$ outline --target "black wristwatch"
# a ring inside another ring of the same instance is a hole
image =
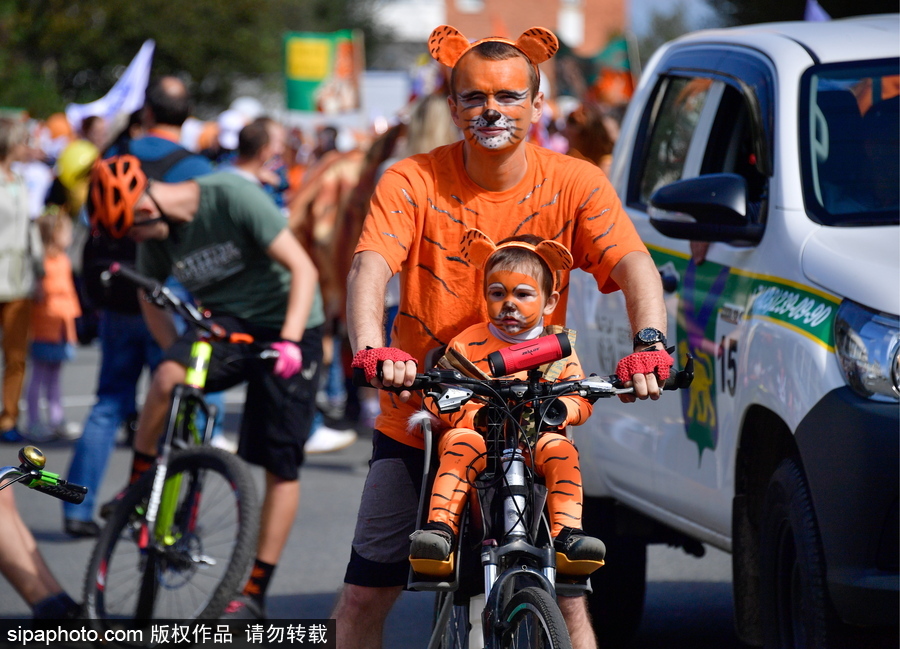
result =
[[[651,346],[657,343],[662,343],[663,348],[667,348],[667,343],[665,335],[660,330],[651,327],[642,329],[636,333],[633,339],[633,348]]]

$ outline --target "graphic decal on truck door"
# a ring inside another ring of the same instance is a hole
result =
[[[687,436],[698,445],[698,462],[705,448],[716,449],[718,441],[718,422],[716,406],[716,363],[720,352],[715,335],[717,317],[730,274],[729,268],[708,262],[699,266],[689,260],[683,273],[683,280],[677,319],[679,359],[689,354],[695,359],[695,379],[691,390],[681,396]]]
[[[651,248],[656,265],[679,277],[676,313],[676,349],[679,364],[689,353],[695,360],[695,377],[691,389],[680,393],[686,437],[698,446],[698,462],[702,462],[703,449],[716,450],[719,438],[718,429],[722,408],[729,409],[740,381],[767,380],[765,375],[747,374],[748,368],[740,368],[741,335],[748,319],[763,320],[788,329],[811,340],[833,353],[833,318],[840,300],[824,292],[776,277],[749,273],[709,261],[697,265],[685,255],[674,251]]]

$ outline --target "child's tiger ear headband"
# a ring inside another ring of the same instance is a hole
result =
[[[560,243],[550,240],[544,240],[535,245],[519,241],[508,242],[497,245],[483,233],[476,229],[468,229],[460,244],[462,258],[483,271],[487,262],[494,253],[501,249],[515,247],[532,251],[540,257],[548,266],[554,277],[554,287],[558,284],[557,272],[570,270],[573,264],[573,259],[568,249]]]
[[[559,44],[555,35],[550,31],[541,27],[533,27],[527,30],[515,41],[499,37],[488,37],[472,43],[454,27],[446,25],[442,25],[433,30],[428,41],[429,52],[434,59],[452,69],[467,51],[484,42],[499,42],[508,44],[522,52],[535,67],[551,58],[559,50]]]

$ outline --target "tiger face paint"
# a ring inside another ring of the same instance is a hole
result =
[[[509,270],[498,269],[490,272],[486,280],[485,295],[488,314],[492,324],[510,335],[515,335],[534,328],[543,316],[552,313],[560,296],[556,292],[546,297],[541,290],[538,281],[529,275]]]
[[[529,90],[529,65],[524,58],[519,57],[498,61],[484,59],[476,54],[465,55],[459,63],[456,72],[456,96],[449,99],[454,122],[464,133],[466,140],[471,144],[490,150],[500,150],[517,146],[524,140],[530,126],[541,118],[542,97],[531,98]]]

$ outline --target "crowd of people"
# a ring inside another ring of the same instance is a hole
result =
[[[421,472],[422,440],[407,433],[406,419],[420,402],[366,388],[347,388],[350,366],[383,369],[373,387],[408,385],[428,350],[470,326],[493,327],[476,263],[445,252],[456,248],[473,227],[502,244],[512,234],[527,234],[525,248],[553,240],[571,262],[544,273],[534,261],[532,277],[546,277],[550,289],[534,289],[557,308],[538,309],[523,327],[510,322],[488,330],[501,341],[526,339],[564,321],[567,274],[572,261],[595,276],[602,291],[623,289],[634,329],[667,330],[658,274],[602,171],[609,166],[620,107],[585,101],[564,111],[540,93],[538,65],[554,55],[556,39],[548,30],[531,30],[515,41],[491,37],[473,44],[447,26],[434,30],[432,55],[448,73],[441,85],[412,102],[386,131],[346,136],[327,124],[313,138],[250,105],[237,102],[211,123],[192,123],[189,90],[177,76],[151,80],[144,107],[117,130],[99,118],[88,118],[74,131],[55,118],[39,124],[0,118],[0,238],[8,248],[0,259],[0,323],[3,329],[4,376],[0,439],[13,443],[57,437],[77,440],[67,478],[90,488],[85,504],[64,507],[64,530],[74,538],[99,535],[97,494],[119,429],[133,433],[132,483],[152,465],[171,388],[182,379],[191,333],[137,296],[133,288],[97,279],[112,260],[125,261],[263,340],[281,353],[273,374],[249,367],[228,371],[211,366],[209,385],[217,391],[246,380],[254,431],[239,431],[236,453],[267,471],[261,534],[252,576],[225,612],[231,617],[264,617],[266,589],[287,541],[300,497],[299,472],[306,454],[338,449],[356,441],[358,430],[375,430],[369,480],[391,488],[365,489],[344,586],[335,610],[340,647],[377,646],[384,620],[406,579],[419,485],[409,477]],[[101,349],[97,399],[81,430],[63,417],[59,375],[79,344],[95,344]],[[656,375],[667,368],[664,339],[646,344],[623,367],[639,398],[658,398]],[[583,599],[559,598],[576,647],[593,646]],[[51,581],[37,591],[8,573],[0,556],[0,568],[30,603],[72,601]],[[562,547],[595,555],[603,545],[562,522],[553,529]],[[239,249],[233,265],[204,267],[199,258],[216,246]],[[138,412],[137,381],[145,367],[153,373],[149,393]],[[29,364],[27,426],[17,410]],[[499,283],[515,294],[518,269],[513,263]],[[35,576],[48,572],[34,549]],[[437,529],[452,539],[452,524]]]

